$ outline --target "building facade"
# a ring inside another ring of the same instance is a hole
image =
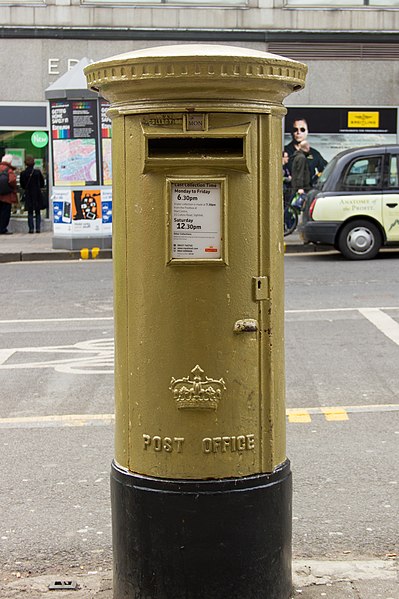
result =
[[[399,74],[399,0],[179,0],[27,0],[0,0],[0,58],[3,80],[10,83],[0,87],[0,102],[39,102],[44,100],[44,90],[69,68],[84,57],[94,60],[144,47],[171,43],[204,42],[233,44],[270,52],[305,61],[309,66],[308,82],[304,91],[290,98],[289,103],[301,105],[396,105]]]
[[[338,151],[346,146],[397,141],[397,117],[399,73],[399,0],[54,0],[0,0],[0,61],[3,83],[0,87],[0,150],[24,145],[26,152],[34,154],[46,164],[52,159],[46,148],[37,149],[30,146],[30,133],[37,130],[50,132],[51,126],[45,91],[84,58],[95,61],[124,52],[157,45],[189,43],[219,43],[246,47],[273,53],[305,62],[310,67],[305,90],[290,96],[286,103],[294,112],[288,122],[290,128],[294,117],[313,116],[312,108],[318,109],[317,118],[310,122],[309,133],[320,135],[316,143],[327,151]],[[361,118],[366,119],[371,128],[361,125]],[[51,189],[53,168],[48,168]],[[286,143],[290,138],[290,129],[286,128]],[[349,122],[356,124],[348,131]]]

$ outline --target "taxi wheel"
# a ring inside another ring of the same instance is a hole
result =
[[[340,232],[337,245],[340,252],[347,258],[353,260],[363,260],[375,258],[382,244],[382,239],[380,231],[376,225],[366,220],[355,220],[345,225]]]

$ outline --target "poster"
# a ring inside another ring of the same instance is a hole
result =
[[[97,100],[91,100],[77,101],[56,101],[50,102],[50,111],[53,159],[53,178],[55,187],[68,185],[73,186],[96,185],[99,183],[98,170],[97,125]]]
[[[24,169],[25,167],[25,149],[19,148],[6,148],[5,150],[5,154],[11,154],[13,157],[12,162],[12,166],[13,166],[19,169]]]
[[[310,107],[289,107],[285,120],[284,149],[293,150],[294,143],[306,138],[311,147],[318,151],[328,163],[337,153],[344,150],[364,146],[397,143],[397,108],[349,107]]]
[[[172,259],[221,259],[221,249],[222,228],[221,219],[221,183],[216,181],[194,182],[171,182],[172,226],[171,230],[172,238]]]
[[[94,221],[101,218],[101,190],[97,189],[85,189],[81,190],[74,190],[71,192],[72,198],[72,219],[75,221]]]
[[[112,155],[111,151],[112,141],[112,123],[110,118],[107,113],[110,106],[108,102],[101,100],[100,105],[101,133],[102,166],[103,185],[112,185]]]
[[[112,190],[109,188],[88,188],[84,187],[79,189],[59,188],[54,188],[52,199],[53,212],[54,234],[61,235],[81,234],[86,236],[103,234],[108,235],[112,235]]]
[[[55,234],[72,234],[72,212],[71,208],[72,204],[71,199],[71,191],[68,189],[54,189],[52,197],[53,225]]]
[[[101,200],[102,222],[103,232],[106,234],[111,234],[112,230],[112,189],[108,187],[109,188],[103,188],[101,194]]]

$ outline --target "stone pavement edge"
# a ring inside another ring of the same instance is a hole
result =
[[[392,557],[382,560],[333,561],[329,560],[293,560],[293,582],[292,599],[398,599],[399,582],[397,560]],[[112,573],[108,571],[95,571],[70,575],[58,572],[54,575],[31,576],[27,577],[18,572],[13,572],[0,578],[0,598],[5,599],[54,599],[114,599],[112,591]],[[71,591],[66,588],[70,583],[77,588]],[[50,590],[49,586],[55,586],[57,590]],[[56,587],[64,587],[60,591]],[[268,599],[260,596],[258,599]]]
[[[90,259],[108,259],[112,258],[112,250],[93,247],[89,247],[78,250],[52,249],[52,231],[48,230],[38,234],[30,234],[22,232],[16,232],[10,235],[0,235],[0,263],[13,262],[48,261]],[[305,245],[300,237],[299,233],[295,231],[293,234],[284,238],[285,253],[332,251],[335,252],[330,246],[316,246],[312,244]]]

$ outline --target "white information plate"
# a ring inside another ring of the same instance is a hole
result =
[[[172,230],[171,259],[190,259],[213,260],[222,258],[222,246],[221,181],[207,181],[191,182],[171,182]]]

